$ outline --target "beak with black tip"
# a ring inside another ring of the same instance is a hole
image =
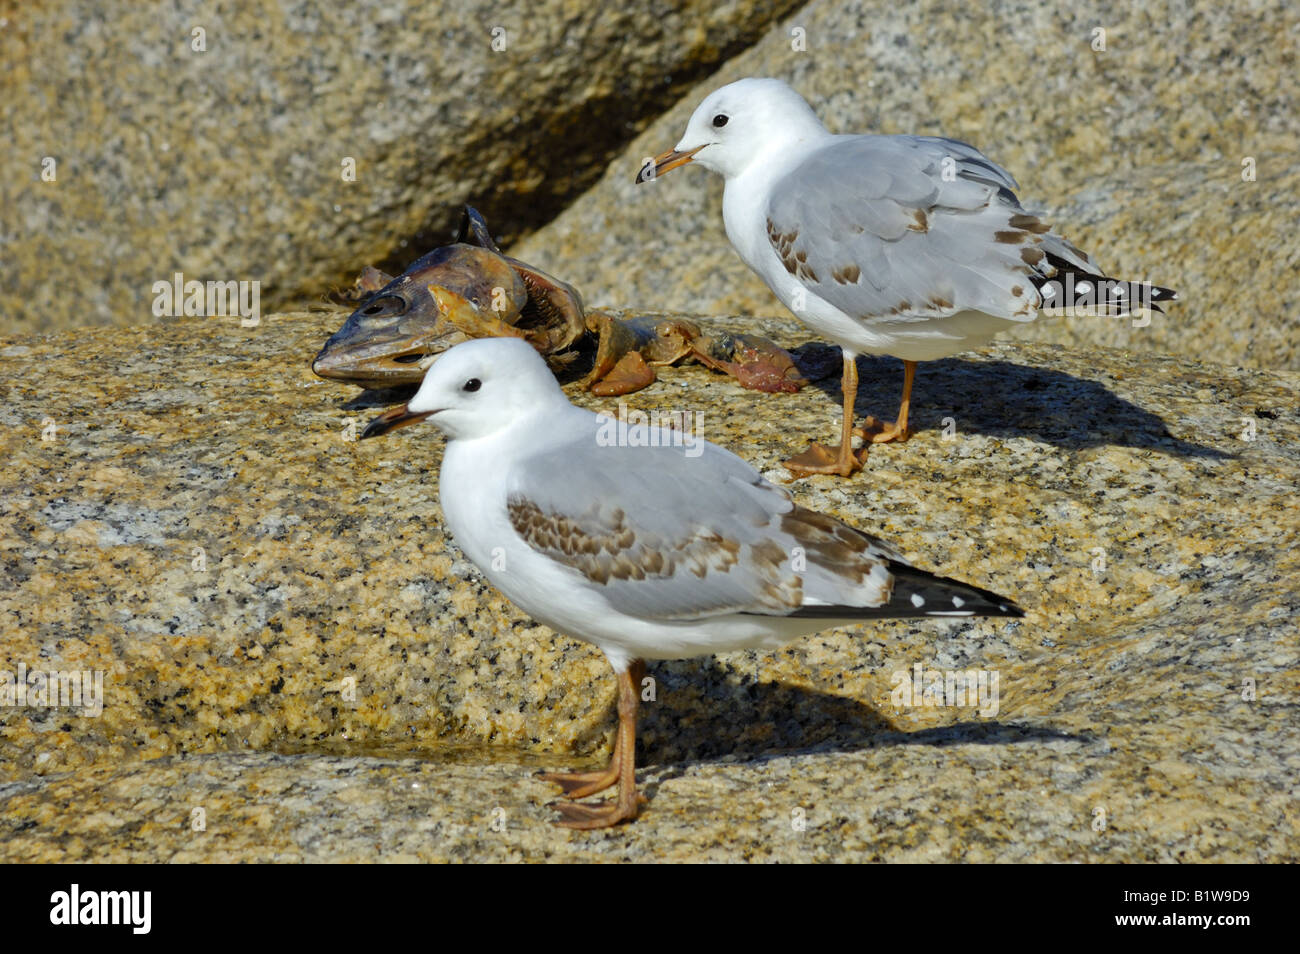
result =
[[[687,151],[669,150],[655,157],[641,168],[636,178],[636,182],[640,183],[654,179],[667,172],[691,162],[695,154],[705,147],[702,145]]]
[[[405,426],[421,422],[437,411],[417,412],[410,411],[407,405],[399,405],[390,409],[371,421],[360,435],[360,440],[375,437]]]

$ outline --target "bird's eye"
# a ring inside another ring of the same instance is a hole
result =
[[[477,378],[471,378],[464,383],[461,390],[468,392],[477,392],[481,387],[482,381]]]
[[[716,128],[722,128],[727,124],[729,117],[724,114],[716,114],[712,120],[712,125]]]

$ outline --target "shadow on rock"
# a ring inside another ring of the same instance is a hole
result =
[[[978,719],[914,732],[902,731],[876,708],[852,698],[788,684],[755,681],[754,674],[727,667],[711,657],[699,660],[652,662],[647,673],[655,679],[656,700],[641,705],[638,732],[638,765],[655,767],[659,780],[676,776],[687,763],[719,761],[749,761],[779,755],[845,752],[890,745],[1018,744],[1023,742],[1066,741],[1090,743],[1094,738],[1051,729]]]
[[[1114,394],[1098,382],[1055,370],[1000,361],[984,362],[955,357],[920,363],[914,383],[910,423],[914,432],[941,432],[950,417],[958,431],[1003,437],[1027,436],[1070,450],[1109,445],[1129,446],[1189,457],[1232,460],[1235,455],[1172,436],[1160,417]],[[900,360],[862,356],[858,360],[860,382],[855,408],[860,418],[871,414],[891,421],[898,410],[903,376]],[[838,405],[841,398],[838,374],[813,384]],[[810,439],[825,440],[832,435],[810,435]]]
[[[341,410],[350,411],[384,408],[396,404],[404,404],[414,397],[418,389],[418,384],[400,387],[363,390],[350,399],[343,402],[338,405]]]

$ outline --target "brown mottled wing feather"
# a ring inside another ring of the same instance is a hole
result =
[[[878,605],[888,600],[891,583],[884,564],[895,554],[833,519],[796,507],[785,491],[768,483],[744,461],[709,443],[694,448],[647,446],[595,446],[590,435],[573,445],[550,450],[522,462],[507,502],[511,523],[528,545],[597,585],[614,610],[646,618],[692,619],[735,612],[792,615],[808,604]]]
[[[797,577],[780,569],[786,553],[768,542],[745,544],[708,526],[681,528],[679,533],[660,534],[635,526],[624,511],[593,506],[576,517],[548,509],[521,495],[511,498],[508,509],[512,524],[532,548],[581,573],[590,582],[602,587],[617,610],[661,618],[691,618],[715,613],[763,610],[780,613],[793,611],[802,604]],[[699,588],[676,585],[693,579]],[[744,570],[739,566],[742,556],[748,561]]]
[[[811,292],[852,317],[864,319],[917,320],[971,310],[1014,320],[1032,320],[1041,301],[1038,284],[1056,274],[1058,262],[1092,272],[1098,271],[1085,254],[1049,232],[1049,225],[1022,209],[1013,191],[1015,179],[973,147],[955,140],[915,136],[841,136],[808,158],[776,184],[767,211],[768,238],[787,270]]]

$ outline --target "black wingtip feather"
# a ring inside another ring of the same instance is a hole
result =
[[[928,572],[891,559],[887,565],[895,583],[889,601],[877,607],[812,605],[802,607],[789,615],[799,617],[850,620],[861,619],[941,617],[945,618],[984,617],[1023,618],[1024,611],[1011,600],[985,589]]]
[[[1025,614],[1013,601],[989,590],[956,580],[940,576],[897,561],[890,561],[889,570],[894,579],[894,586],[888,606],[896,606],[901,609],[910,608],[913,616],[950,615],[958,611],[971,615],[1020,618]]]
[[[1177,290],[1145,282],[1119,280],[1078,267],[1055,253],[1048,251],[1044,260],[1051,271],[1047,274],[1036,274],[1029,276],[1042,298],[1040,307],[1049,312],[1069,308],[1090,308],[1105,309],[1110,305],[1109,313],[1121,316],[1131,314],[1133,305],[1159,313],[1165,312],[1157,303],[1179,301]],[[1107,295],[1102,294],[1102,289],[1108,289]]]

